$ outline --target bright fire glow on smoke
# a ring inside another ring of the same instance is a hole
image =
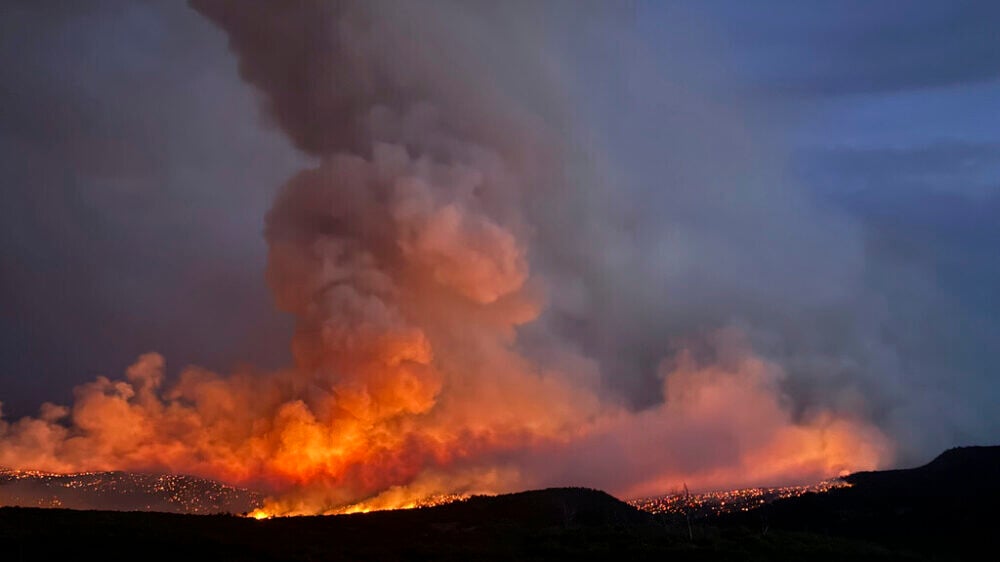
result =
[[[523,330],[547,331],[545,316],[563,288],[540,261],[545,243],[532,203],[540,193],[555,201],[576,197],[554,129],[488,87],[445,36],[424,37],[405,26],[406,8],[376,10],[367,3],[285,2],[220,2],[208,0],[192,4],[228,34],[244,79],[263,94],[266,111],[298,147],[317,161],[283,185],[267,218],[268,280],[278,306],[299,321],[292,342],[294,364],[275,372],[215,373],[193,366],[167,378],[163,356],[143,354],[121,379],[101,377],[78,388],[72,406],[44,405],[37,417],[0,422],[0,466],[58,471],[111,470],[162,470],[198,475],[265,489],[272,495],[255,517],[289,514],[351,512],[417,505],[427,498],[451,494],[494,493],[550,485],[579,485],[603,488],[622,496],[651,495],[686,484],[694,489],[799,483],[881,466],[891,458],[891,442],[858,414],[829,407],[796,408],[781,386],[789,375],[779,364],[757,354],[740,329],[724,326],[690,335],[691,346],[664,341],[660,369],[662,399],[649,408],[633,409],[603,385],[602,365],[587,350],[554,336],[525,345]],[[459,58],[445,63],[443,52]]]

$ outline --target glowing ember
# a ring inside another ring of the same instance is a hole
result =
[[[263,496],[252,491],[236,488],[214,481],[183,475],[118,472],[83,472],[63,474],[33,470],[28,471],[0,469],[0,506],[51,507],[94,510],[156,511],[187,513],[242,513],[262,504]]]
[[[763,488],[752,488],[692,494],[677,492],[661,496],[630,500],[626,502],[639,509],[656,514],[685,514],[691,516],[717,515],[742,511],[747,511],[776,500],[800,496],[809,493],[824,493],[835,489],[851,487],[851,483],[838,478],[809,485]]]

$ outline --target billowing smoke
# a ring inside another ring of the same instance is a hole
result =
[[[102,377],[78,388],[72,408],[46,404],[38,417],[0,423],[0,465],[53,470],[116,469],[178,471],[264,487],[274,493],[268,510],[283,513],[326,512],[357,504],[389,508],[428,494],[499,491],[546,485],[588,485],[624,495],[653,494],[685,483],[694,488],[805,481],[885,464],[893,453],[856,381],[842,389],[828,374],[868,327],[846,329],[843,345],[806,329],[801,310],[854,325],[853,274],[858,270],[850,226],[820,212],[782,185],[760,185],[761,178],[722,178],[748,187],[698,183],[698,174],[659,177],[655,196],[618,187],[588,142],[556,60],[547,57],[545,28],[555,17],[548,8],[482,6],[463,3],[192,0],[192,6],[227,33],[244,79],[260,93],[264,114],[315,164],[286,181],[265,220],[269,259],[266,275],[278,308],[295,315],[294,364],[278,372],[218,374],[191,366],[169,382],[161,355],[143,355],[121,381]],[[763,197],[780,199],[780,211],[761,211]],[[665,162],[691,157],[666,146]]]

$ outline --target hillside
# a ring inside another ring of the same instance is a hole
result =
[[[800,560],[839,560],[845,553],[858,560],[888,560],[884,549],[861,542],[776,532],[764,538],[741,527],[721,528],[700,527],[693,542],[684,531],[599,491],[578,489],[553,489],[490,497],[475,497],[466,501],[430,508],[351,515],[283,518],[261,520],[225,515],[188,515],[142,512],[79,511],[58,509],[0,508],[0,550],[9,560],[70,559],[96,554],[102,560],[242,560],[279,561],[336,560],[600,560],[616,558],[635,560]]]
[[[69,474],[59,474],[33,470],[29,471],[0,469],[0,506],[37,507],[58,507],[83,510],[144,511],[199,514],[216,513],[245,513],[261,505],[264,497],[256,492],[193,476],[166,474],[149,474],[117,471],[113,472],[98,471]]]
[[[943,453],[926,465],[909,469],[856,473],[846,478],[853,486],[833,490],[824,494],[809,494],[776,502],[753,512],[720,518],[717,523],[721,525],[739,525],[778,528],[789,531],[814,533],[877,542],[898,551],[917,553],[930,559],[979,559],[979,549],[986,545],[1000,524],[1000,446],[955,448]]]
[[[975,446],[954,448],[946,451],[924,466],[908,469],[856,473],[846,477],[847,481],[861,489],[887,494],[916,494],[920,496],[952,497],[958,495],[986,493],[997,493],[1000,489],[1000,446]]]
[[[146,560],[229,560],[393,559],[546,558],[567,552],[586,557],[589,553],[640,552],[644,544],[634,537],[661,530],[652,517],[600,491],[574,488],[533,491],[491,497],[479,496],[460,502],[429,508],[347,515],[283,518],[261,520],[222,515],[198,516],[140,512],[129,513],[18,508],[0,508],[0,551],[24,553],[25,559],[67,557],[78,557],[80,553],[100,552],[102,560],[133,559],[139,551]]]
[[[913,469],[856,474],[848,478],[854,486],[779,500],[749,512],[690,520],[679,514],[652,515],[638,510],[601,491],[576,488],[559,488],[488,497],[481,496],[450,504],[419,509],[351,515],[281,518],[260,521],[233,516],[0,507],[0,548],[5,560],[67,559],[96,554],[103,560],[330,560],[560,560],[565,559],[702,560],[977,560],[979,549],[992,547],[992,534],[1000,523],[995,507],[1000,499],[996,480],[1000,446],[950,450],[927,465]]]

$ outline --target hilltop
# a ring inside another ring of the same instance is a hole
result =
[[[972,446],[949,449],[927,464],[916,468],[856,473],[844,478],[849,482],[860,488],[873,491],[878,490],[882,493],[903,493],[907,494],[916,489],[921,496],[933,495],[945,497],[960,494],[981,493],[997,493],[1000,489],[1000,446]]]
[[[943,453],[927,464],[916,468],[858,473],[845,477],[852,487],[834,489],[824,494],[809,494],[776,502],[749,513],[720,518],[717,523],[724,525],[764,526],[799,532],[817,533],[879,543],[899,552],[904,551],[935,559],[977,559],[979,551],[1000,525],[1000,446],[954,448]]]

